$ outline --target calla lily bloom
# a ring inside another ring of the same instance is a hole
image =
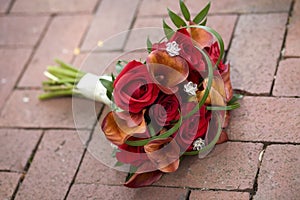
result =
[[[194,45],[198,45],[200,48],[204,49],[205,47],[209,47],[213,44],[214,40],[214,38],[212,34],[205,30],[201,28],[194,27],[190,27],[189,31],[191,36],[193,40],[196,44]],[[190,22],[190,25],[197,25],[193,22]]]
[[[117,145],[121,145],[125,143],[130,136],[142,134],[143,135],[146,131],[146,123],[144,119],[145,118],[142,118],[142,122],[140,124],[133,127],[129,127],[126,120],[124,120],[118,117],[114,112],[111,112],[107,114],[102,123],[102,129],[107,139],[111,141],[113,144]]]
[[[225,90],[224,83],[221,77],[214,77],[212,83],[212,85],[210,89],[209,95],[206,100],[205,102],[205,106],[206,105],[225,106],[226,93]],[[203,83],[203,85],[204,89],[202,91],[198,91],[196,96],[197,96],[198,101],[201,101],[202,97],[203,98],[207,85],[208,79],[206,78]]]
[[[177,85],[182,82],[186,79],[189,73],[189,68],[188,64],[184,59],[179,56],[170,56],[167,51],[156,50],[151,52],[148,56],[147,61],[147,66],[151,76],[152,76],[153,80],[157,83],[161,90],[167,94],[171,94],[177,92],[178,88]]]
[[[146,153],[148,157],[151,161],[160,171],[168,173],[168,172],[172,172],[176,171],[179,165],[180,148],[174,139],[170,137],[171,138],[161,139],[156,139],[149,142],[144,148]]]

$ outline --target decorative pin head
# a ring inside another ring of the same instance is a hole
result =
[[[187,94],[191,96],[195,96],[196,94],[197,89],[198,91],[197,85],[190,81],[189,83],[188,81],[188,83],[184,85],[184,90]]]
[[[198,151],[204,148],[205,146],[205,140],[201,139],[203,138],[199,138],[193,142],[193,150],[197,150]]]
[[[178,47],[180,46],[175,42],[177,41],[172,41],[174,42],[170,42],[165,45],[167,46],[166,50],[171,57],[177,56],[179,55],[179,51],[182,50]]]

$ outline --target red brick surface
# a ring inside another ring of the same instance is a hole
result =
[[[287,12],[289,11],[292,0],[254,0],[250,1],[238,0],[229,0],[223,1],[215,0],[196,1],[192,0],[188,0],[187,3],[193,12],[197,12],[207,4],[207,2],[211,2],[211,13],[260,13],[273,12]]]
[[[22,200],[35,198],[36,199],[63,199],[75,173],[83,152],[83,145],[79,140],[76,131],[60,130],[62,131],[50,131],[46,132],[32,163],[29,171],[26,175],[25,179],[21,186],[16,199]]]
[[[92,128],[93,124],[95,123],[97,114],[102,105],[96,104],[92,101],[81,99],[76,99],[76,102],[73,102],[76,108],[72,109],[72,98],[66,99],[55,99],[47,101],[40,101],[37,96],[42,93],[42,91],[26,90],[16,90],[11,96],[3,110],[0,116],[1,119],[0,123],[0,127],[29,127],[42,128],[40,127],[49,128],[75,128],[74,119],[79,119],[75,121],[77,122],[76,127],[81,128]],[[96,111],[94,110],[96,105]]]
[[[286,98],[258,97],[245,97],[241,102],[241,108],[238,110],[232,112],[232,117],[230,122],[229,131],[229,138],[233,140],[259,141],[278,142],[300,142],[300,136],[298,133],[300,126],[300,115],[298,109],[300,105],[300,99]]]
[[[1,0],[0,3],[0,13],[4,13],[8,10],[11,0]]]
[[[245,15],[240,17],[237,26],[230,51],[229,52],[229,59],[232,64],[232,74],[232,81],[234,88],[248,92],[258,94],[266,93],[267,95],[270,91],[277,63],[277,60],[280,54],[282,44],[284,35],[284,27],[287,20],[287,14],[262,14],[260,15]]]
[[[88,32],[83,44],[82,47],[83,50],[88,51],[93,50],[97,45],[98,41],[105,41],[101,50],[118,50],[123,48],[128,32],[126,32],[130,27],[136,11],[138,4],[138,0],[124,0],[122,5],[118,0],[102,0],[100,6]]]
[[[177,0],[0,0],[0,169],[0,199],[15,199],[20,200],[47,199],[188,199],[233,199],[252,199],[256,200],[281,199],[299,199],[299,150],[300,138],[298,133],[300,129],[299,100],[299,73],[300,45],[299,40],[300,0],[212,0],[208,24],[222,35],[227,53],[226,58],[232,62],[231,77],[234,89],[244,92],[246,97],[240,101],[241,108],[232,112],[228,131],[230,142],[217,146],[205,159],[200,159],[196,156],[184,158],[177,172],[166,175],[153,186],[139,189],[128,189],[122,185],[126,174],[110,168],[116,162],[111,157],[112,146],[104,137],[97,119],[103,105],[88,100],[64,98],[40,102],[37,97],[41,92],[41,83],[46,66],[54,64],[53,59],[57,57],[86,71],[100,75],[115,70],[113,60],[120,59],[131,60],[145,58],[145,52],[125,52],[141,46],[145,48],[146,36],[150,35],[153,42],[157,40],[157,32],[146,31],[140,32],[126,31],[130,28],[153,27],[162,27],[162,16],[171,25],[167,12],[167,7],[176,12],[180,10]],[[193,16],[209,1],[185,0]],[[107,107],[100,116],[100,123],[108,111]],[[102,47],[94,48],[110,37],[114,38],[104,43]],[[84,146],[88,147],[82,161]],[[263,146],[267,150],[262,154]],[[110,62],[109,68],[105,69]]]
[[[72,200],[93,199],[101,199],[112,200],[119,199],[126,200],[137,199],[150,200],[171,199],[175,199],[182,200],[186,199],[187,191],[186,189],[170,188],[165,188],[151,187],[135,189],[127,188],[120,186],[108,186],[93,184],[75,184],[72,188],[68,199]]]
[[[20,82],[19,86],[23,86],[30,87],[30,86],[39,87],[41,86],[41,81],[44,80],[43,73],[48,65],[54,65],[54,58],[58,58],[63,60],[66,62],[70,62],[73,56],[73,50],[78,47],[87,27],[91,17],[87,15],[79,15],[77,16],[58,16],[53,19],[46,34],[41,43],[30,63]]]
[[[17,129],[13,130],[9,129],[0,129],[0,153],[1,151],[0,160],[0,170],[9,170],[14,171],[23,172],[24,168],[26,165],[36,146],[41,135],[42,131],[38,130],[25,130]]]
[[[300,86],[299,88],[300,82],[300,78],[299,80],[300,74],[300,59],[288,59],[280,62],[275,83],[273,93],[273,95],[278,96],[300,96]]]
[[[91,13],[94,9],[98,1],[99,0],[87,0],[83,1],[79,0],[67,0],[63,1],[57,0],[35,0],[31,1],[21,0],[16,0],[12,10],[13,13],[59,13],[80,12],[87,12]]]
[[[218,145],[213,152],[203,159],[198,159],[196,156],[184,158],[179,169],[175,172],[170,174],[164,175],[162,179],[156,184],[163,186],[192,187],[193,188],[204,188],[231,189],[238,189],[243,190],[252,188],[256,174],[259,154],[262,149],[262,144],[242,143],[235,143],[227,142],[229,143]],[[240,159],[234,159],[238,157]]]
[[[299,169],[300,161],[299,157],[300,151],[300,146],[290,145],[272,145],[267,147],[262,164],[258,180],[258,189],[257,193],[254,197],[255,200],[266,199],[286,199],[295,200],[300,198],[299,188],[300,178],[300,167]]]
[[[204,191],[194,190],[196,191],[192,191],[190,195],[190,200],[204,200],[202,199],[209,200],[221,200],[219,199],[226,200],[248,200],[249,198],[249,194],[245,192],[241,192],[215,191]]]
[[[0,102],[0,111],[15,85],[18,78],[21,74],[22,70],[24,67],[26,63],[29,58],[31,51],[31,49],[0,49],[0,55],[2,55],[4,59],[0,59],[0,97],[1,95]]]
[[[38,17],[30,16],[26,17],[20,16],[2,16],[4,17],[0,17],[0,45],[15,45],[34,46],[38,40],[47,22],[48,18],[48,17],[44,16]]]
[[[11,198],[16,187],[17,187],[18,181],[21,175],[17,173],[12,173],[0,172],[0,198],[4,200],[8,199],[12,199]]]

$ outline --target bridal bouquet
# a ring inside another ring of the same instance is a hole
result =
[[[58,60],[59,66],[49,67],[45,75],[50,79],[42,84],[46,93],[41,95],[39,99],[45,99],[63,96],[75,95],[90,98],[107,104],[111,110],[100,123],[102,130],[106,137],[116,148],[115,157],[117,161],[116,165],[129,165],[129,172],[124,185],[128,187],[139,187],[149,185],[160,179],[163,174],[173,172],[177,170],[183,156],[197,155],[201,158],[205,156],[213,149],[214,145],[227,141],[227,135],[225,131],[229,118],[229,111],[239,107],[237,101],[241,96],[233,94],[230,78],[230,65],[222,61],[224,50],[223,40],[218,33],[205,25],[210,3],[192,19],[189,11],[184,2],[180,0],[180,6],[183,18],[179,16],[169,9],[168,12],[171,20],[177,28],[173,30],[163,19],[163,27],[166,37],[153,44],[148,37],[147,44],[148,56],[139,60],[125,61],[121,60],[116,63],[116,70],[119,74],[114,74],[98,76],[83,72]]]

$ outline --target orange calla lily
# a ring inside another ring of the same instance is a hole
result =
[[[144,119],[144,117],[139,125],[133,127],[129,127],[126,120],[124,120],[120,118],[113,112],[109,112],[104,119],[102,123],[102,129],[107,139],[111,141],[113,144],[117,145],[121,145],[125,143],[129,137],[133,136],[133,135],[145,133],[146,129],[146,123]]]
[[[225,70],[221,73],[221,76],[223,80],[225,89],[226,97],[226,102],[230,101],[233,95],[233,91],[231,82],[230,77],[230,64],[228,62],[228,64],[224,66],[226,66]]]
[[[224,83],[221,77],[214,77],[212,83],[211,89],[210,90],[209,95],[206,100],[205,103],[207,105],[225,106],[226,93],[225,90]],[[207,84],[208,80],[207,78],[203,81],[204,90],[197,92],[197,98],[199,102],[202,98],[203,98]]]
[[[189,30],[191,36],[193,40],[196,44],[197,45],[203,49],[206,47],[210,47],[213,43],[214,42],[214,38],[212,34],[205,30],[200,28],[192,27]],[[197,25],[193,22],[190,22],[190,25]]]
[[[150,74],[156,83],[157,82],[161,90],[168,94],[176,92],[178,89],[177,85],[182,82],[187,78],[189,72],[189,68],[188,64],[184,59],[179,56],[170,56],[166,51],[156,50],[151,52],[148,56],[147,61],[147,66],[150,73]]]
[[[176,171],[179,165],[180,148],[173,138],[167,138],[165,139],[157,139],[153,140],[147,144],[144,148],[146,153],[148,157],[151,161],[160,171],[165,172],[172,172]]]

